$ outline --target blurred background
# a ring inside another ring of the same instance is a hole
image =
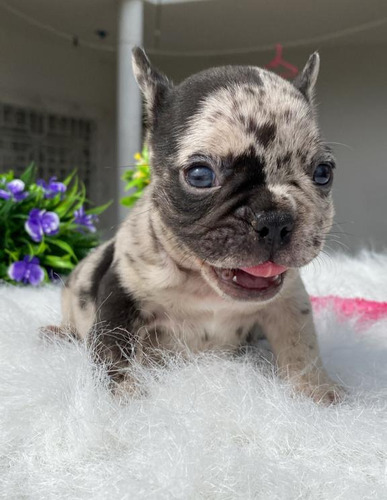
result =
[[[131,0],[0,0],[0,172],[11,168],[21,172],[31,161],[35,161],[42,176],[62,178],[75,167],[88,188],[89,198],[98,204],[123,195],[122,172],[133,164],[133,154],[141,148],[142,133],[141,102],[131,74],[130,51],[133,44],[143,45],[152,61],[176,83],[192,73],[211,66],[229,64],[267,65],[275,56],[277,43],[282,45],[284,60],[301,69],[310,53],[318,49],[322,60],[316,99],[323,135],[334,149],[338,162],[334,192],[339,227],[333,231],[341,231],[341,242],[352,252],[363,246],[380,250],[387,246],[387,2],[383,0],[155,0],[151,1]],[[127,209],[117,204],[103,215],[101,222],[106,235],[113,231]]]

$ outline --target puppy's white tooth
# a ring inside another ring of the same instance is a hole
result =
[[[229,280],[233,278],[234,272],[230,269],[224,269],[221,271],[221,275],[222,279]]]
[[[232,279],[233,282],[236,283],[237,283],[237,277],[235,274]]]

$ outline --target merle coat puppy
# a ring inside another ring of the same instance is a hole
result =
[[[257,325],[264,331],[276,358],[280,375],[292,378],[297,389],[319,401],[331,403],[341,391],[328,377],[320,359],[310,304],[298,271],[320,253],[334,214],[331,195],[334,161],[318,130],[312,99],[319,68],[319,55],[314,53],[297,79],[291,83],[266,70],[251,66],[230,66],[210,69],[194,75],[175,86],[152,65],[141,48],[133,50],[134,73],[145,99],[148,119],[148,143],[152,168],[151,183],[113,239],[102,245],[83,260],[71,275],[63,291],[63,327],[69,327],[93,346],[97,359],[106,364],[114,382],[127,389],[131,382],[125,371],[130,359],[140,359],[156,347],[176,351],[238,348]]]

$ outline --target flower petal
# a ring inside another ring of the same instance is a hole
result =
[[[50,180],[49,185],[49,189],[56,194],[65,192],[67,190],[67,186],[61,182],[57,181],[56,182],[56,177],[52,177]]]
[[[57,233],[59,229],[59,225],[60,221],[59,216],[54,212],[46,212],[42,215],[41,219],[41,223],[44,233],[48,235],[52,235]]]
[[[7,184],[7,186],[10,192],[15,195],[15,194],[20,193],[23,191],[24,191],[25,185],[23,181],[19,179],[15,179]]]
[[[42,227],[40,220],[40,209],[34,209],[30,211],[28,220],[25,223],[25,229],[30,236],[33,241],[37,242],[41,241],[44,233]]]
[[[26,192],[18,192],[20,193],[15,193],[13,196],[15,201],[23,201],[28,195],[28,193]]]
[[[23,260],[24,261],[19,261],[15,262],[9,267],[8,272],[8,276],[13,280],[19,282],[23,280],[29,264],[28,264]]]
[[[10,199],[11,195],[10,193],[2,189],[0,189],[0,198],[7,200]]]
[[[29,264],[29,271],[30,271],[28,280],[29,282],[32,286],[36,286],[40,284],[43,280],[44,278],[44,272],[42,268],[37,264],[33,263]]]
[[[29,218],[33,218],[39,220],[41,216],[45,213],[45,210],[41,210],[38,208],[34,208],[36,209],[32,209],[29,213]]]
[[[84,210],[82,205],[79,209],[74,211],[74,216],[76,224],[77,222],[78,224],[80,219],[81,220],[84,214]]]

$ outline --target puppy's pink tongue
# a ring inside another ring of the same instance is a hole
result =
[[[246,268],[241,268],[241,270],[251,275],[258,277],[262,277],[266,278],[279,275],[285,272],[288,268],[274,263],[270,261],[269,261],[257,266]]]

